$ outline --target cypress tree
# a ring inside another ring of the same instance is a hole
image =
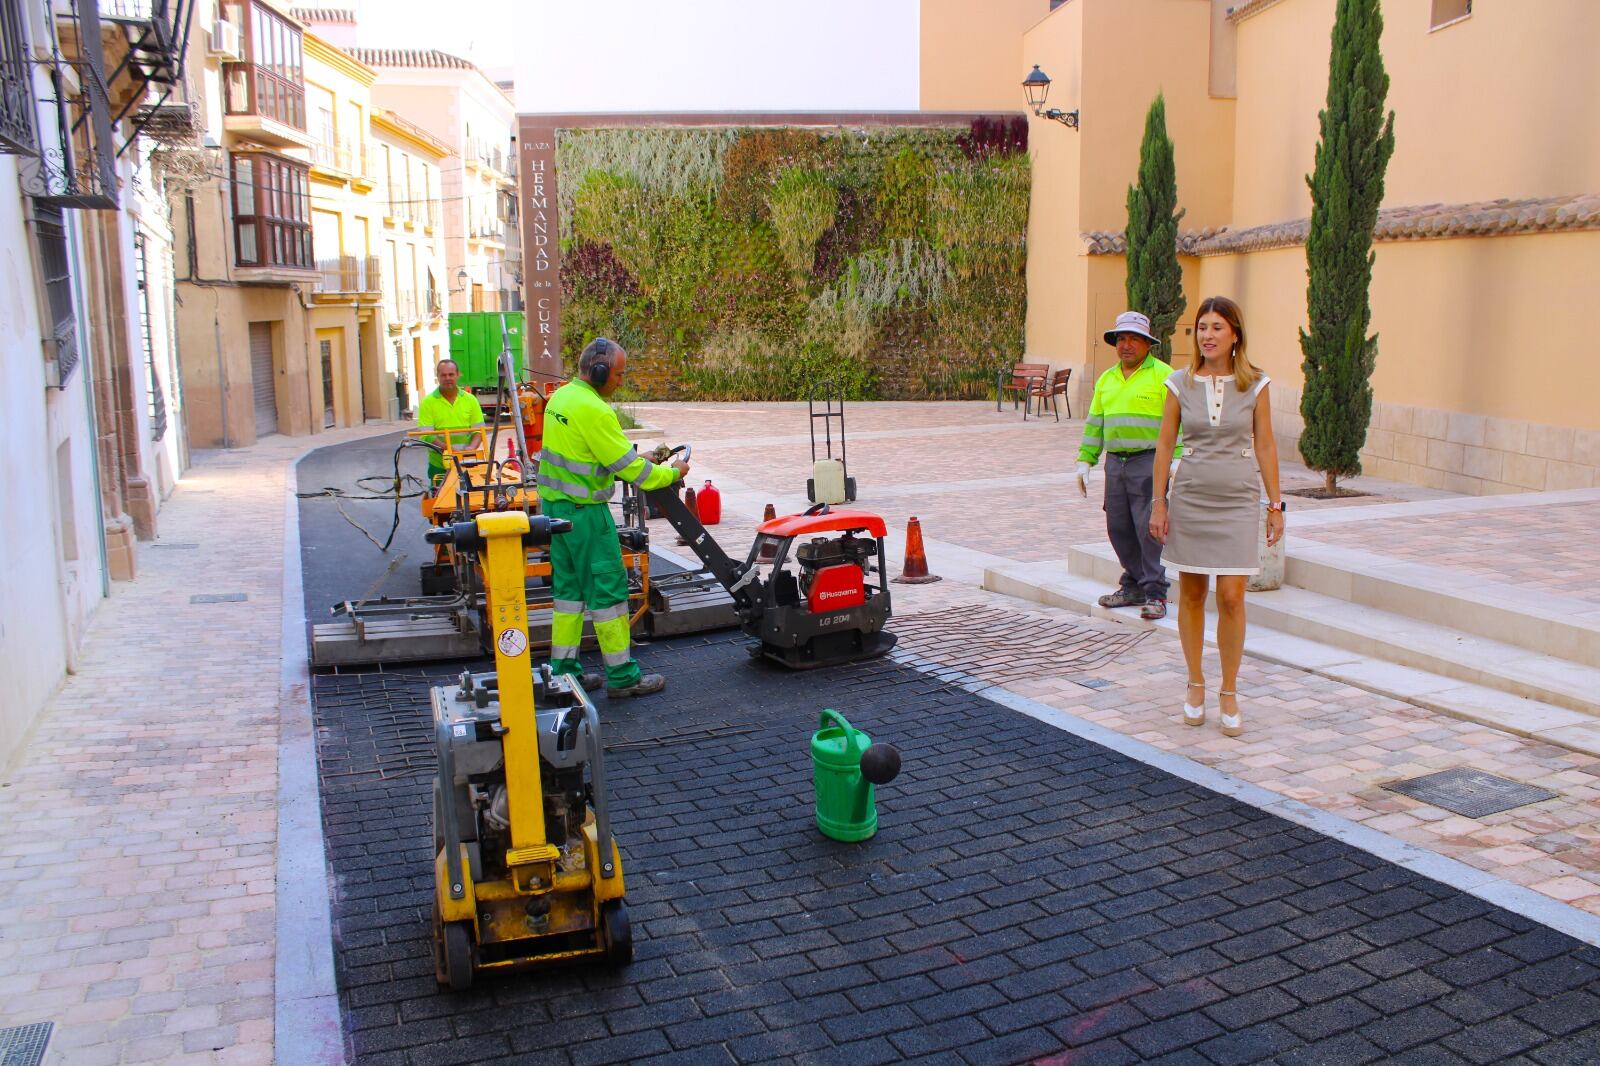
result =
[[[1174,149],[1166,130],[1164,96],[1158,93],[1148,112],[1140,154],[1137,185],[1130,185],[1127,195],[1128,222],[1126,228],[1126,294],[1129,308],[1146,314],[1160,343],[1151,350],[1164,361],[1171,363],[1171,336],[1186,305],[1182,289],[1182,273],[1177,258],[1178,223],[1185,213],[1177,208]]]
[[[1301,411],[1304,423],[1299,447],[1307,466],[1324,473],[1328,492],[1336,491],[1338,478],[1361,473],[1359,454],[1369,426],[1372,404],[1370,378],[1377,356],[1377,334],[1369,336],[1373,230],[1383,194],[1386,168],[1394,147],[1393,112],[1383,115],[1389,81],[1380,50],[1382,19],[1379,0],[1338,0],[1332,39],[1327,105],[1320,113],[1320,140],[1316,149],[1314,173],[1306,178],[1314,199],[1307,242],[1309,331],[1300,331],[1304,377]]]

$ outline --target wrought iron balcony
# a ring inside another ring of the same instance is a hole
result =
[[[36,155],[40,147],[36,125],[36,107],[27,60],[27,44],[25,38],[25,15],[18,0],[0,0],[0,154]]]
[[[318,277],[314,283],[314,292],[332,294],[374,293],[381,291],[381,280],[380,259],[375,257],[341,256],[317,260]]]
[[[359,177],[370,173],[370,151],[346,141],[335,142],[326,134],[310,147],[312,166],[352,177]]]

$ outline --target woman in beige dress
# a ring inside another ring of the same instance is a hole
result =
[[[1269,501],[1265,522],[1268,544],[1275,544],[1284,530],[1284,506],[1280,495],[1277,451],[1270,418],[1269,379],[1248,361],[1240,307],[1227,297],[1210,297],[1201,304],[1195,321],[1196,353],[1189,369],[1174,372],[1165,380],[1168,391],[1156,453],[1150,531],[1164,545],[1163,564],[1180,573],[1178,628],[1187,666],[1189,686],[1182,711],[1185,724],[1199,727],[1205,722],[1205,685],[1203,666],[1205,607],[1211,577],[1216,577],[1217,638],[1222,674],[1218,695],[1222,734],[1232,737],[1242,735],[1243,723],[1236,688],[1245,630],[1244,592],[1248,578],[1259,571],[1258,535],[1262,484]],[[1183,453],[1166,498],[1172,455],[1181,424]]]

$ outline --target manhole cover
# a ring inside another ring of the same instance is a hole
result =
[[[1386,784],[1384,788],[1467,817],[1478,818],[1528,804],[1555,798],[1557,793],[1469,768],[1455,768],[1449,770]]]
[[[896,616],[890,627],[899,639],[899,647],[911,655],[988,680],[1001,682],[1029,676],[1072,676],[1111,661],[1149,636],[1149,632],[1107,631],[1045,617],[983,607],[961,607],[906,616]],[[1080,685],[1099,679],[1072,677]]]
[[[199,604],[229,602],[242,602],[247,600],[247,594],[240,592],[231,592],[216,594],[197,594],[190,597],[191,604]]]
[[[29,1025],[0,1029],[0,1063],[4,1066],[37,1066],[42,1062],[52,1031],[53,1023],[45,1022]]]

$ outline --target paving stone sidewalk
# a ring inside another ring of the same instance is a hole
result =
[[[277,766],[285,471],[310,442],[272,436],[250,450],[201,453],[159,515],[160,540],[139,546],[137,581],[117,584],[95,613],[76,675],[66,678],[0,786],[0,1025],[55,1022],[49,1061],[77,1066],[145,1062],[260,1064],[273,1062]],[[364,429],[323,435],[320,445],[367,434]],[[244,595],[245,599],[196,603],[192,596]]]

